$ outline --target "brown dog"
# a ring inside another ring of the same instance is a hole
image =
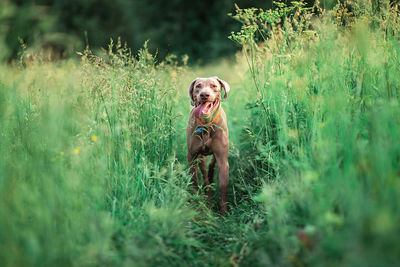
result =
[[[209,202],[211,200],[212,194],[209,186],[213,181],[215,162],[218,164],[219,172],[219,182],[221,199],[220,200],[220,206],[221,214],[224,216],[227,209],[227,197],[229,170],[228,158],[229,148],[229,141],[226,114],[221,106],[221,92],[223,87],[225,91],[225,99],[230,89],[229,84],[215,76],[209,78],[196,78],[191,84],[189,88],[189,95],[191,99],[191,103],[195,106],[190,114],[187,129],[187,145],[188,151],[187,156],[190,168],[190,172],[193,176],[193,185],[198,190],[197,173],[197,159],[204,181]],[[210,162],[207,177],[207,155],[213,155]]]

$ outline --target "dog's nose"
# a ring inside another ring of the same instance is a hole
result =
[[[202,92],[201,94],[200,92],[200,97],[204,99],[208,98],[210,95],[208,92]]]

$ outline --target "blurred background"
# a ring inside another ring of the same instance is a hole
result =
[[[234,13],[235,3],[241,8],[257,7],[267,9],[272,7],[272,0],[221,0],[217,1],[209,0],[195,1],[173,0],[154,0],[150,1],[142,0],[67,0],[0,0],[0,61],[16,59],[21,48],[21,42],[25,43],[30,50],[45,51],[54,59],[69,57],[74,55],[76,51],[83,51],[86,42],[93,51],[107,46],[111,38],[115,40],[119,37],[134,51],[143,46],[145,41],[149,40],[149,49],[151,53],[156,54],[158,59],[163,59],[167,54],[184,55],[189,55],[189,62],[206,64],[213,59],[233,54],[238,48],[227,38],[231,32],[240,29],[240,24],[230,17],[228,13]],[[308,0],[309,5],[315,1]]]

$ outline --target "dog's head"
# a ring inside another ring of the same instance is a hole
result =
[[[222,87],[225,90],[224,99],[226,99],[230,88],[229,84],[221,79],[217,77],[212,77],[208,78],[197,78],[193,81],[189,87],[189,95],[191,99],[191,103],[194,107],[202,104],[211,103],[215,103],[216,101],[220,101],[221,97]]]
[[[210,116],[214,110],[218,107],[221,100],[222,87],[225,91],[224,98],[226,98],[230,88],[228,83],[222,80],[217,77],[212,77],[208,78],[196,78],[191,84],[189,88],[189,95],[191,99],[191,104],[196,106],[194,113],[197,118]]]

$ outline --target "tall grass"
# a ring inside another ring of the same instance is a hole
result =
[[[175,157],[175,115],[172,111],[172,96],[176,88],[169,78],[169,67],[155,67],[153,58],[144,47],[136,57],[118,43],[114,47],[112,43],[106,56],[99,58],[86,51],[82,55],[82,64],[69,63],[55,64],[29,61],[30,66],[14,68],[2,67],[1,100],[0,203],[0,258],[3,266],[28,265],[99,265],[165,263],[181,263],[187,261],[184,256],[200,244],[193,238],[189,223],[197,213],[187,205],[190,196],[186,189],[190,180],[183,165]]]
[[[400,131],[399,95],[400,91],[400,47],[397,21],[399,17],[397,6],[389,6],[388,2],[382,5],[381,13],[371,14],[367,8],[357,16],[347,20],[346,27],[337,22],[337,16],[346,12],[340,5],[332,12],[323,11],[319,18],[297,4],[290,8],[281,5],[274,12],[238,9],[236,18],[243,22],[242,31],[234,34],[230,37],[243,45],[250,69],[250,75],[258,92],[258,100],[249,106],[254,113],[243,137],[247,144],[244,148],[248,150],[248,162],[252,162],[249,172],[256,176],[264,177],[266,184],[262,192],[256,199],[264,204],[266,216],[263,226],[266,230],[249,257],[261,256],[259,263],[304,265],[394,266],[399,263],[400,248],[395,237],[400,235],[400,215],[398,207],[400,192],[400,145],[398,138]]]
[[[14,66],[0,64],[0,261],[2,266],[127,266],[170,265],[177,266],[395,266],[400,262],[397,241],[400,231],[400,215],[398,205],[400,197],[400,124],[399,117],[400,66],[399,19],[397,6],[379,2],[379,10],[368,1],[339,3],[332,12],[314,7],[308,10],[298,1],[289,7],[281,3],[270,12],[256,9],[239,10],[235,17],[244,24],[242,30],[230,37],[244,47],[235,63],[227,62],[201,68],[184,66],[172,56],[157,64],[144,46],[135,56],[119,42],[110,45],[101,58],[87,50],[80,53],[81,61],[47,62],[23,53],[21,62]],[[186,162],[185,129],[190,109],[186,86],[196,77],[217,75],[230,83],[232,90],[223,107],[227,114],[230,134],[230,175],[228,215],[223,219],[213,208],[217,202],[218,188],[214,185],[215,200],[209,206],[203,193],[192,193]]]

